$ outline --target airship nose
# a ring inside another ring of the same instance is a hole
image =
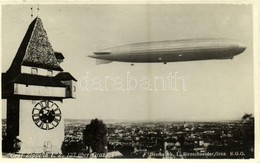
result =
[[[246,45],[242,44],[239,44],[239,49],[243,51],[247,48]]]
[[[110,54],[112,53],[106,51],[102,52],[104,51],[100,52],[94,52],[94,55],[88,55],[88,57],[99,59],[104,59]]]
[[[244,44],[240,43],[238,46],[238,52],[241,53],[244,51],[245,51],[246,47],[247,48]]]
[[[97,58],[97,56],[95,55],[88,55],[88,57],[93,58]]]

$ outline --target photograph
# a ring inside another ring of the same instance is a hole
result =
[[[177,4],[173,3],[143,4],[84,4],[25,3],[13,4],[2,4],[1,35],[2,43],[1,60],[1,78],[2,98],[1,102],[2,130],[2,158],[62,158],[85,159],[171,159],[242,159],[251,160],[256,158],[256,145],[255,118],[258,114],[255,110],[255,91],[254,78],[255,72],[254,3]]]

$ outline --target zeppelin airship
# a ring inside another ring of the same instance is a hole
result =
[[[247,48],[237,41],[230,39],[186,39],[184,40],[178,40],[150,42],[137,43],[110,48],[95,52],[94,51],[94,55],[90,55],[89,57],[97,59],[97,64],[104,64],[109,63],[113,61],[124,62],[130,62],[132,66],[134,63],[140,63],[161,62],[166,64],[168,62],[194,61],[199,60],[225,59],[231,59],[235,56],[243,52]]]

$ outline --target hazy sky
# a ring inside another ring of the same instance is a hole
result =
[[[62,52],[65,58],[61,66],[64,70],[69,72],[78,80],[77,99],[64,100],[64,104],[61,108],[65,118],[91,118],[143,120],[225,120],[240,119],[244,113],[253,113],[253,71],[252,26],[252,6],[248,5],[40,5],[40,16],[54,50]],[[123,63],[115,62],[103,65],[96,65],[95,59],[86,57],[95,51],[120,45],[139,42],[166,40],[185,39],[191,38],[229,38],[238,40],[244,43],[247,47],[246,51],[232,60],[216,60],[170,63],[165,65],[161,63],[140,63],[130,67],[130,63]],[[10,65],[29,25],[32,20],[30,16],[30,5],[8,5],[2,7],[2,72],[6,71]],[[139,81],[150,79],[152,84],[155,77],[166,77],[170,74],[176,74],[184,80],[186,90],[182,90],[182,83],[177,84],[178,90],[163,90],[159,82],[156,92],[153,85],[153,91],[141,89],[129,91],[117,90],[112,89],[113,82],[109,79],[108,90],[99,90],[85,89],[84,80],[92,81],[103,80],[107,77],[120,80],[126,88],[127,75]],[[5,115],[6,100],[2,100],[3,115]],[[37,5],[33,5],[35,10],[35,17]]]

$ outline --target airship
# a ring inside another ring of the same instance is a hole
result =
[[[128,62],[132,65],[135,63],[144,63],[161,62],[165,64],[168,62],[194,61],[200,60],[229,59],[233,59],[233,57],[245,51],[246,47],[242,44],[237,41],[232,39],[217,38],[212,38],[208,39],[191,39],[175,40],[171,40],[152,42],[147,42],[137,43],[120,46],[105,49],[100,51],[94,52],[94,54],[88,56],[97,60],[96,64],[104,64],[109,63],[114,61],[121,62]]]

